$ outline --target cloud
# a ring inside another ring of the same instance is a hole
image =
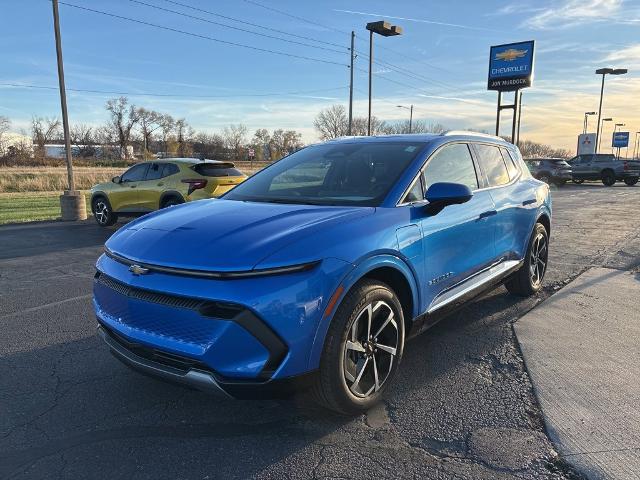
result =
[[[640,18],[635,18],[635,14],[627,8],[622,13],[623,0],[563,0],[543,9],[523,22],[522,26],[536,30],[559,29],[594,23],[609,22],[632,24],[640,22]]]
[[[472,30],[489,31],[496,31],[488,28],[470,26],[466,25],[443,22],[417,18],[401,17],[397,16],[385,15],[375,13],[355,11],[339,9],[333,9],[333,11],[338,12],[359,15],[376,17],[394,19],[422,23],[430,24],[449,27]]]
[[[604,61],[614,63],[624,63],[623,67],[634,67],[632,66],[640,67],[640,43],[638,44],[630,45],[618,50],[612,52],[605,57]]]

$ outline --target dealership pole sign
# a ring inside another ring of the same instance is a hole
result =
[[[532,86],[534,62],[534,41],[521,42],[494,46],[490,47],[490,56],[488,82],[488,89],[500,91],[513,91]]]
[[[623,132],[619,131],[621,132],[616,132],[613,134],[612,143],[612,147],[617,148],[623,148],[628,147],[629,141],[629,132]]]

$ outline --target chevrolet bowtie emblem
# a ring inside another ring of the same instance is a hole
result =
[[[129,267],[129,271],[133,273],[135,275],[143,275],[148,273],[149,269],[136,264],[134,264]]]
[[[527,54],[528,50],[520,50],[511,48],[497,54],[495,58],[497,60],[509,61],[509,62],[523,57]]]

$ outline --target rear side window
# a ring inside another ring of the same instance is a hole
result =
[[[507,184],[510,180],[506,165],[501,153],[499,147],[490,145],[480,144],[475,144],[475,147],[478,153],[478,160],[487,178],[490,187],[498,186]]]
[[[443,182],[459,183],[467,186],[472,190],[478,189],[478,182],[474,164],[467,144],[458,143],[445,146],[436,152],[429,160],[424,170],[423,175],[426,190],[434,183]]]
[[[194,166],[192,169],[201,175],[209,177],[217,177],[240,176],[244,175],[238,170],[230,163],[222,163],[218,164],[208,163],[202,163]]]
[[[163,169],[162,174],[162,178],[175,174],[179,172],[179,168],[174,164],[170,163],[165,163]]]
[[[519,173],[519,169],[516,165],[513,159],[507,149],[501,148],[500,150],[506,165],[510,179],[513,180],[517,177]]]

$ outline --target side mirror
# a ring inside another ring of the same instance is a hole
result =
[[[121,183],[121,177],[119,176],[115,176],[112,178],[112,182],[117,184]]]
[[[426,191],[425,198],[431,206],[444,208],[445,206],[457,204],[462,204],[468,201],[472,198],[473,194],[469,187],[463,184],[443,182],[439,182],[431,185]]]

